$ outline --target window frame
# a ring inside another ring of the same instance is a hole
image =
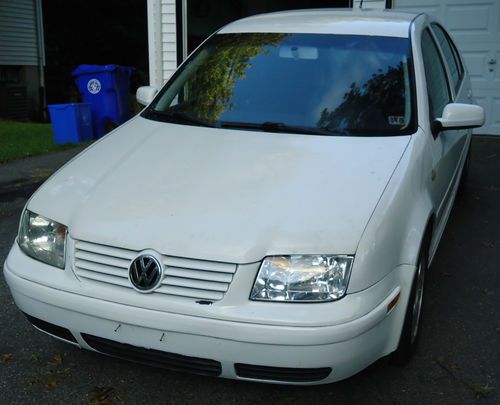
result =
[[[447,90],[448,96],[448,102],[454,102],[454,96],[455,96],[450,79],[450,75],[441,50],[433,33],[431,29],[430,25],[426,25],[422,31],[420,38],[420,44],[422,59],[422,63],[424,68],[423,73],[426,81],[426,85],[427,99],[429,100],[430,97],[429,90],[427,73],[425,67],[425,61],[423,49],[423,41],[424,33],[427,32],[431,40],[431,44],[433,44],[438,54],[439,58],[439,62],[444,71]],[[432,114],[429,108],[429,119],[431,126],[434,120],[440,117],[430,117],[433,115],[433,111]],[[429,107],[430,107],[430,103],[428,102]]]
[[[450,83],[453,82],[445,56],[444,58],[444,53],[441,47],[437,36],[435,30],[440,29],[444,36],[447,42],[450,47],[452,54],[458,69],[459,77],[457,83],[453,86],[453,101],[455,100],[461,88],[464,81],[465,73],[465,69],[459,52],[455,44],[448,33],[441,24],[436,22],[432,22],[429,27],[433,38],[437,46],[444,61],[444,63]]]

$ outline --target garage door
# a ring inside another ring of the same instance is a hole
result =
[[[484,107],[487,117],[485,126],[475,132],[479,133],[500,135],[500,0],[393,0],[393,8],[406,9],[414,11],[423,11],[435,15],[445,26],[449,31],[465,59],[471,78],[474,94],[478,103]]]

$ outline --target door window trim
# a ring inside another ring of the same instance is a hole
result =
[[[451,38],[445,29],[441,25],[436,22],[432,22],[426,29],[429,29],[434,42],[438,49],[448,77],[449,87],[452,88],[452,101],[455,101],[459,93],[464,81],[465,74],[465,70],[459,52]],[[459,79],[455,86],[453,79],[449,69],[449,67],[438,39],[434,31],[435,27],[441,30],[444,35],[446,40],[449,45],[452,52],[452,55],[458,68]]]
[[[433,44],[438,53],[439,58],[439,62],[444,70],[446,82],[448,97],[448,102],[454,102],[455,96],[451,84],[450,79],[450,75],[441,50],[431,29],[429,24],[423,30],[420,40],[420,44],[423,57],[423,36],[426,31],[430,37]],[[422,60],[424,67],[424,75],[426,79],[427,96],[429,99],[429,88],[427,84],[427,76],[425,66],[425,59]],[[433,120],[431,117],[431,111],[429,111],[430,123],[432,127]]]

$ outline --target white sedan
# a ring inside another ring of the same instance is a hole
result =
[[[19,233],[4,266],[4,274],[16,303],[36,328],[85,349],[175,370],[236,379],[289,384],[320,384],[347,378],[388,354],[396,364],[407,363],[417,346],[425,276],[437,248],[458,190],[463,186],[470,155],[471,128],[482,126],[485,112],[473,103],[468,73],[454,43],[440,24],[424,14],[327,9],[276,13],[251,17],[231,23],[212,36],[184,62],[160,92],[148,87],[138,89],[138,100],[148,105],[143,112],[97,142],[53,175],[29,200],[22,215]]]

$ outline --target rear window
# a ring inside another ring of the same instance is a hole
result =
[[[399,135],[411,133],[414,129],[412,105],[409,40],[401,38],[365,36],[317,34],[240,33],[215,35],[180,68],[144,114],[147,118],[189,125],[198,125],[225,128],[250,129],[271,132],[291,132],[330,135]]]

